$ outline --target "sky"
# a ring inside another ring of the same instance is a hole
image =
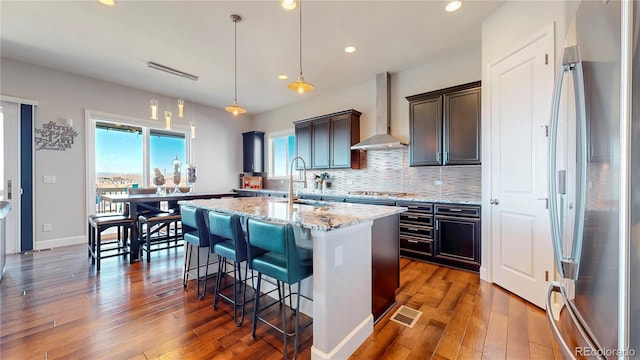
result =
[[[132,174],[142,174],[143,158],[143,139],[141,134],[134,132],[129,132],[109,130],[98,128],[96,130],[96,173],[103,173]],[[150,140],[150,169],[152,174],[154,168],[165,169],[168,175],[173,172],[173,167],[172,162],[177,156],[182,163],[181,172],[185,175],[185,140],[183,139],[163,136],[151,135]]]

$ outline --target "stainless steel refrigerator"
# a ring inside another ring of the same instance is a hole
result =
[[[566,358],[640,358],[640,41],[640,1],[587,0],[580,3],[567,36],[555,87],[549,138],[549,209],[556,266],[560,279],[550,284],[547,299],[547,314],[554,334]],[[557,322],[552,314],[554,299],[564,305]]]

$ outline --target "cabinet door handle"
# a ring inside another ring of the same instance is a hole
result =
[[[409,240],[408,238],[407,242],[415,244],[419,243],[418,242],[417,240]]]
[[[405,227],[405,229],[409,231],[418,232],[419,230],[419,229],[411,227]]]
[[[447,162],[448,160],[448,158],[449,156],[447,151],[445,151],[444,154],[444,162]]]
[[[410,219],[413,219],[416,220],[420,218],[417,216],[413,216],[407,215],[406,217]]]
[[[464,210],[460,209],[448,209],[448,211],[455,212],[461,212]]]

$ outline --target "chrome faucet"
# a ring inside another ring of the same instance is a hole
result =
[[[305,189],[306,187],[307,189],[306,170],[306,164],[303,158],[299,156],[296,156],[291,160],[290,167],[289,185],[288,192],[288,202],[291,207],[293,204],[294,199],[293,192],[293,183],[296,182],[302,182]],[[295,162],[297,159],[301,160],[303,164],[303,179],[301,180],[293,180],[293,166]]]

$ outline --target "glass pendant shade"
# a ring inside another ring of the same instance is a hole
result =
[[[191,121],[189,125],[190,125],[190,131],[191,139],[195,139],[196,137],[196,123],[193,121]]]
[[[157,99],[154,98],[150,100],[150,110],[151,112],[150,119],[154,120],[158,120],[158,103]]]
[[[247,110],[240,106],[237,102],[238,101],[234,101],[233,105],[226,107],[225,108],[226,111],[233,114],[235,116],[246,113],[248,111]]]
[[[165,129],[171,129],[171,120],[172,114],[170,111],[166,111],[164,112],[165,118]]]
[[[184,100],[180,98],[180,99],[177,100],[178,114],[179,119],[184,117]]]
[[[312,84],[305,82],[304,77],[300,75],[297,80],[298,81],[292,82],[288,85],[288,88],[299,93],[300,94],[302,94],[306,92],[312,91],[314,88]]]
[[[291,10],[295,9],[297,5],[295,0],[282,0],[282,2],[281,3],[283,8],[287,10]]]

